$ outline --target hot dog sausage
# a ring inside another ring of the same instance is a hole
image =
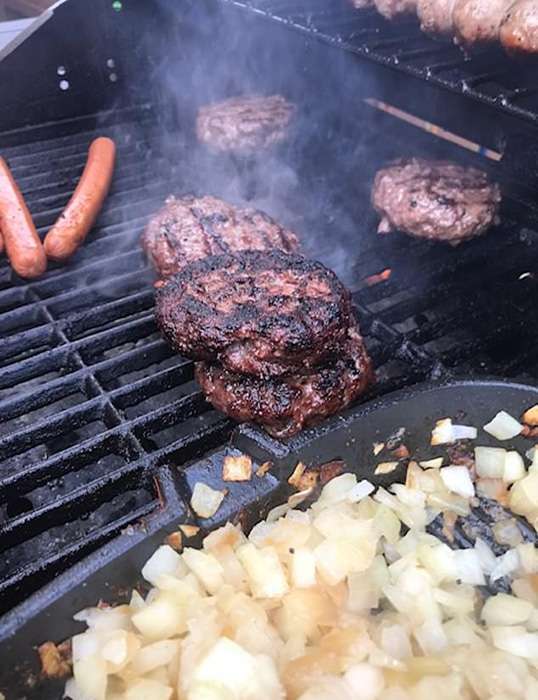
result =
[[[3,237],[0,231],[0,255],[3,252],[4,248],[4,242]]]
[[[0,157],[0,227],[5,247],[13,269],[21,276],[27,278],[34,278],[40,276],[46,269],[47,264],[45,252],[29,211],[8,167],[4,160]]]
[[[75,191],[66,208],[54,226],[45,237],[44,246],[47,255],[53,259],[64,260],[70,257],[84,241],[98,214],[109,189],[113,173],[115,158],[115,144],[110,138],[100,137],[91,144],[86,165],[81,178]]]

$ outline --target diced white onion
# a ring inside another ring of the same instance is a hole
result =
[[[182,578],[188,571],[182,558],[174,549],[167,545],[161,545],[155,552],[146,563],[142,570],[142,577],[153,585],[157,585],[157,577],[161,574],[165,574],[179,578]]]
[[[375,491],[375,488],[372,483],[367,480],[361,480],[347,492],[347,500],[353,503],[357,503]]]
[[[505,411],[499,411],[491,421],[484,426],[485,431],[497,439],[502,441],[511,439],[520,434],[523,428],[522,424]]]
[[[511,548],[498,558],[480,537],[472,549],[454,549],[428,532],[427,525],[440,514],[449,539],[457,517],[469,515],[474,493],[494,498],[538,526],[538,459],[527,473],[520,455],[499,448],[477,447],[475,484],[473,466],[444,465],[441,457],[418,464],[410,456],[405,482],[377,489],[368,481],[345,472],[325,485],[318,500],[299,510],[295,507],[314,493],[304,465],[295,470],[292,480],[299,490],[252,529],[248,537],[231,522],[205,536],[201,549],[186,548],[180,553],[169,545],[160,546],[143,568],[143,577],[153,586],[145,597],[134,591],[128,604],[113,608],[101,605],[81,611],[75,618],[89,625],[87,631],[71,640],[75,676],[65,687],[74,700],[269,700],[286,697],[302,700],[453,700],[469,693],[478,700],[536,700],[538,657],[538,550],[533,543],[523,543],[517,520],[501,516],[491,525],[495,539]],[[200,517],[213,517],[225,494],[199,482],[193,490],[193,506],[201,506]],[[475,434],[475,428],[453,425],[448,418],[438,429],[450,441]],[[512,593],[489,597],[479,587],[505,577]],[[245,476],[249,460],[228,462],[228,477]],[[196,534],[197,526],[180,527],[185,537]]]
[[[476,538],[474,549],[477,554],[481,568],[486,575],[490,575],[497,563],[496,556],[486,542],[479,538]]]
[[[443,482],[449,490],[465,498],[469,498],[475,496],[475,491],[473,483],[470,477],[469,470],[464,466],[449,466],[440,469],[440,475]]]
[[[454,554],[458,568],[459,578],[462,583],[466,583],[474,585],[485,585],[485,579],[479,556],[474,549],[469,549],[467,550],[455,550]]]
[[[487,599],[481,613],[481,618],[489,625],[517,625],[526,622],[530,617],[534,609],[533,605],[525,600],[521,600],[510,595],[500,593]]]
[[[430,444],[434,446],[442,444],[449,444],[458,440],[469,439],[476,439],[477,435],[477,431],[476,427],[453,424],[451,418],[448,418],[437,421],[435,428],[433,429]]]
[[[503,480],[507,483],[513,483],[526,476],[526,471],[524,461],[520,454],[515,451],[508,451],[505,456],[504,463]]]
[[[213,489],[203,482],[197,482],[192,492],[191,507],[197,515],[203,518],[210,518],[216,514],[224,498],[224,494],[220,491]]]
[[[478,475],[487,478],[503,478],[505,462],[506,452],[503,448],[497,448],[478,446],[475,449],[475,464]]]
[[[498,579],[509,575],[515,571],[519,564],[519,558],[516,550],[514,549],[508,551],[503,555],[497,558],[496,565],[490,575],[490,580],[493,582]]]
[[[437,469],[442,466],[444,461],[443,457],[434,458],[427,460],[423,461],[419,461],[419,464],[422,468],[427,469],[432,468]]]

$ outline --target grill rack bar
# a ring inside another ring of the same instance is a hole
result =
[[[342,0],[331,3],[330,9],[320,7],[315,0],[308,5],[300,1],[285,4],[270,0],[222,0],[227,3],[262,16],[267,19],[333,44],[380,64],[387,65],[441,87],[472,98],[477,101],[533,123],[538,123],[538,96],[534,97],[528,106],[517,105],[518,98],[534,95],[533,85],[519,85],[521,80],[532,80],[532,71],[528,69],[525,76],[516,62],[510,60],[499,50],[477,50],[469,60],[456,46],[446,43],[437,42],[421,33],[416,18],[390,22],[385,20],[371,8],[356,10],[348,0]],[[496,64],[488,72],[492,80],[492,92],[479,88],[485,83],[482,63],[489,66]],[[517,88],[508,87],[515,81]]]

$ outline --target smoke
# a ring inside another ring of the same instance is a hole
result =
[[[167,18],[168,34],[163,39],[164,49],[151,80],[163,106],[161,117],[164,133],[163,149],[170,164],[170,192],[179,195],[189,192],[214,195],[232,202],[261,209],[300,236],[304,254],[319,259],[349,283],[353,276],[353,267],[364,243],[362,235],[368,216],[372,218],[364,184],[365,180],[357,171],[367,144],[372,140],[372,123],[354,123],[360,99],[368,94],[365,77],[358,77],[350,55],[307,40],[301,34],[287,30],[225,4],[209,6],[196,2],[185,16],[180,16],[177,2],[172,8],[166,0],[159,0]],[[201,106],[237,95],[265,95],[282,94],[297,105],[297,116],[286,143],[272,150],[258,153],[247,160],[211,153],[197,141],[194,128],[197,111]]]

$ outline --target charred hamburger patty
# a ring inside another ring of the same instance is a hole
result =
[[[384,233],[396,230],[401,230],[413,236],[444,241],[456,245],[464,239],[481,235],[492,225],[498,222],[498,210],[501,197],[499,186],[490,181],[487,174],[476,169],[444,161],[431,161],[417,158],[397,160],[380,170],[375,177],[372,192],[372,204],[382,218],[378,231]]]
[[[236,206],[211,196],[196,197],[192,195],[187,195],[180,198],[169,196],[160,210],[150,221],[142,237],[142,246],[160,277],[166,278],[177,272],[189,262],[212,255],[250,249],[261,250],[278,249],[289,252],[297,251],[298,240],[294,233],[284,228],[262,211]]]
[[[197,363],[195,376],[207,397],[214,407],[239,421],[252,421],[262,425],[274,437],[288,437],[313,424],[344,409],[370,385],[374,377],[370,361],[357,328],[353,327],[349,330],[339,354],[323,365],[306,374],[294,374],[287,377],[266,379],[240,375],[225,369],[216,364]]]
[[[218,255],[191,263],[158,290],[156,297],[156,317],[165,337],[176,350],[192,358],[219,362],[232,371],[266,377],[280,375],[295,367],[312,367],[330,352],[345,337],[351,318],[350,294],[334,274],[320,263],[275,251],[266,252],[244,251],[235,255]]]
[[[199,109],[196,125],[198,139],[212,149],[218,151],[251,152],[277,145],[284,141],[287,135],[289,126],[295,111],[295,106],[279,94],[266,97],[233,97],[221,102],[208,105]]]

